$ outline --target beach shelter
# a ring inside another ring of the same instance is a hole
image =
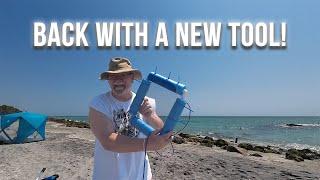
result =
[[[23,112],[19,113],[16,113],[4,115],[1,116],[0,122],[1,126],[0,131],[0,140],[5,142],[12,143],[20,143],[36,141],[44,140],[45,138],[45,127],[47,119],[47,117],[48,116],[39,114],[27,112]]]

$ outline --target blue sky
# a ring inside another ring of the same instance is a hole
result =
[[[194,115],[320,115],[320,62],[318,57],[320,36],[318,32],[320,25],[318,18],[320,14],[318,1],[277,1],[273,0],[260,2],[254,1],[234,1],[230,0],[218,1],[117,1],[111,2],[105,1],[34,1],[20,2],[12,0],[1,2],[0,11],[0,104],[13,105],[25,110],[53,115],[86,115],[88,111],[88,103],[92,97],[108,90],[106,83],[97,79],[100,72],[106,70],[108,60],[114,56],[125,56],[131,59],[135,67],[141,70],[145,76],[157,66],[159,72],[165,75],[171,73],[171,78],[179,78],[186,83],[190,93],[188,99],[195,111]],[[150,45],[148,49],[123,49],[101,50],[96,48],[93,41],[89,50],[61,50],[53,49],[35,50],[32,46],[32,23],[39,20],[46,22],[56,21],[60,22],[71,21],[90,21],[88,40],[94,41],[92,29],[95,21],[147,21],[152,29],[150,37],[154,36],[156,24],[160,21],[164,21],[168,24],[169,41],[174,39],[173,29],[176,21],[220,21],[225,24],[231,21],[250,22],[254,23],[260,21],[287,22],[287,40],[288,48],[284,50],[265,49],[259,50],[254,48],[247,50],[241,48],[231,49],[229,45],[231,39],[226,35],[229,31],[222,29],[221,49],[179,50],[174,48],[172,40],[169,50],[157,49]],[[160,114],[166,114],[174,96],[158,88],[152,88],[150,94],[156,97]],[[140,85],[136,82],[134,88]]]

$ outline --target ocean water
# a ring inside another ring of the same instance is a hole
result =
[[[251,116],[247,117],[243,116],[235,117],[237,116],[192,116],[187,126],[183,130],[182,132],[210,136],[217,138],[226,138],[233,139],[237,138],[241,142],[251,142],[264,145],[266,144],[279,146],[285,148],[299,148],[297,149],[309,148],[315,150],[320,151],[320,117],[318,116],[285,117],[284,116],[274,117],[269,116],[265,117],[261,116],[255,117]],[[85,116],[60,116],[60,118],[64,118],[86,122],[88,118]],[[180,131],[187,122],[188,118],[186,117],[182,117],[181,123],[178,124],[175,130]],[[285,124],[298,124],[302,126],[289,127]]]

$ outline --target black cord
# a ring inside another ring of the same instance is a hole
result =
[[[175,133],[172,135],[174,136],[178,134],[184,130],[189,123],[191,119],[191,114],[193,111],[191,108],[190,104],[188,103],[186,103],[188,107],[184,107],[189,110],[188,118],[187,122],[182,129],[179,130]],[[168,158],[174,155],[175,151],[172,141],[172,139],[170,142],[172,151],[171,156],[167,156],[167,157],[161,154],[157,151],[155,151],[157,155],[163,158]],[[161,168],[158,168],[158,171],[155,170],[155,177],[153,178],[157,178],[156,177],[157,172],[161,170]]]
[[[191,119],[191,112],[193,112],[191,109],[190,105],[189,103],[185,103],[189,106],[188,107],[184,107],[189,110],[188,118],[187,122],[182,129],[181,129],[172,135],[174,136],[178,134],[184,130],[189,123]],[[172,155],[168,157],[171,157],[174,153],[175,152],[172,141],[170,141],[171,146],[172,150]],[[165,157],[157,151],[154,151],[161,157]]]
[[[191,119],[191,113],[193,112],[189,103],[186,103],[188,107],[184,107],[189,110],[188,118],[187,122],[182,129],[181,129],[172,135],[174,136],[183,131],[189,123]],[[146,162],[147,148],[149,137],[148,135],[146,139],[145,138],[144,147],[144,158],[143,175],[143,180],[144,180],[145,176],[145,168]],[[172,139],[170,142],[172,151],[171,156],[168,157],[170,157],[174,155],[175,151],[172,141]],[[164,157],[166,156],[164,156],[157,151],[154,151],[159,155],[157,156]],[[156,177],[156,172],[158,171],[155,171],[155,175]]]
[[[145,138],[144,147],[144,159],[143,174],[143,180],[146,178],[144,178],[145,176],[145,166],[146,162],[147,148],[149,137],[148,135],[146,139]]]
[[[178,134],[184,130],[187,126],[189,123],[191,119],[191,113],[193,112],[189,103],[187,103],[185,104],[189,106],[188,107],[184,107],[189,110],[188,118],[187,122],[184,127],[172,135],[174,136]]]

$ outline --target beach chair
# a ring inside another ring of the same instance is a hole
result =
[[[59,175],[58,174],[54,174],[54,175],[43,178],[41,180],[55,180],[59,178]],[[47,168],[43,168],[39,173],[37,177],[36,176],[36,180],[40,180],[41,177],[44,172],[46,169]]]

